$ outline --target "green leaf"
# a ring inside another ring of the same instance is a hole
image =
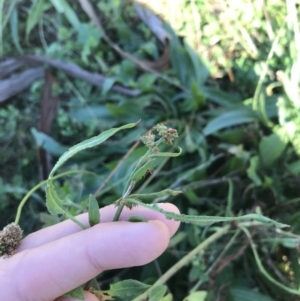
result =
[[[126,125],[125,125],[118,128],[113,128],[103,132],[99,135],[83,141],[76,145],[72,147],[66,152],[61,156],[53,168],[49,176],[50,179],[58,169],[68,160],[76,154],[81,151],[85,149],[94,147],[102,143],[115,134],[119,131],[125,129],[133,128],[138,123],[131,123]]]
[[[222,129],[230,127],[245,123],[253,122],[258,120],[258,118],[255,114],[251,109],[246,107],[241,107],[243,108],[236,108],[229,111],[220,115],[209,122],[203,130],[204,135],[210,135]]]
[[[64,13],[65,16],[69,22],[75,29],[79,31],[80,23],[80,22],[75,12],[70,5],[66,0],[50,0],[57,11],[59,13]]]
[[[159,285],[152,287],[149,291],[149,296],[148,301],[157,301],[164,297],[167,291],[167,286],[165,285]]]
[[[139,168],[134,172],[131,178],[131,181],[135,181],[136,182],[143,178],[146,174],[153,166],[156,159],[152,159],[146,162]]]
[[[259,160],[258,156],[253,156],[255,157],[251,157],[250,161],[250,165],[247,169],[247,174],[250,180],[251,179],[254,183],[254,184],[258,186],[262,185],[262,181],[257,173],[257,170],[259,166]]]
[[[190,295],[183,299],[185,300],[182,301],[205,301],[205,300],[207,296],[207,292],[205,291],[196,291],[198,292],[194,292],[190,294]]]
[[[147,222],[149,221],[145,218],[140,216],[132,216],[127,220],[130,222]]]
[[[285,143],[281,140],[277,134],[274,133],[269,136],[266,136],[262,138],[259,144],[259,151],[261,160],[265,167],[270,167],[283,153],[286,147],[286,143]]]
[[[78,287],[69,292],[65,294],[64,293],[64,297],[67,297],[72,298],[78,300],[85,300],[85,297],[84,296],[82,287]]]
[[[127,297],[131,297],[133,298],[141,294],[147,290],[150,286],[141,282],[134,280],[129,279],[129,280],[120,281],[120,282],[110,285],[110,289],[106,293],[113,297],[118,297],[122,298]]]
[[[10,18],[10,21],[11,33],[14,44],[17,49],[21,54],[23,51],[20,45],[19,38],[18,23],[19,25],[18,18],[18,11],[16,7],[12,10]]]
[[[203,226],[208,225],[219,222],[245,221],[252,221],[254,220],[262,223],[271,225],[280,228],[289,227],[288,225],[277,222],[262,215],[257,214],[253,213],[242,216],[234,217],[230,217],[208,216],[202,216],[178,214],[161,209],[157,204],[152,205],[148,205],[141,202],[135,199],[127,198],[126,197],[126,201],[149,209],[155,211],[159,212],[165,215],[167,219],[172,219],[176,221],[182,221],[180,222],[190,223]]]
[[[173,301],[173,295],[170,293],[167,294],[167,295],[157,301]]]
[[[262,294],[253,290],[254,289],[244,288],[240,288],[236,287],[238,288],[230,288],[229,292],[232,301],[274,301],[274,299],[273,299],[268,296]]]
[[[31,31],[34,27],[39,21],[44,10],[48,7],[50,6],[46,5],[45,4],[45,0],[35,0],[29,10],[26,27],[26,39],[28,39],[28,37]]]
[[[89,197],[89,206],[88,211],[89,223],[91,227],[99,223],[100,223],[100,215],[99,206],[97,201],[94,195],[90,194]]]

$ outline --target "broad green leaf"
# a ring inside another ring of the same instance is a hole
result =
[[[205,291],[196,291],[198,292],[194,292],[190,294],[190,295],[183,299],[185,300],[182,301],[205,301],[207,296],[207,292]]]
[[[82,287],[78,287],[69,292],[65,294],[64,293],[64,297],[67,297],[72,298],[78,300],[85,300],[85,297],[84,296]]]
[[[51,154],[57,156],[61,156],[64,152],[68,151],[69,147],[66,146],[59,143],[51,137],[44,133],[36,130],[35,128],[31,128],[31,132],[36,142],[37,146],[42,148]]]
[[[157,301],[173,301],[173,295],[170,293],[167,294],[167,295]]]
[[[140,216],[132,216],[127,220],[130,222],[147,222],[149,221],[145,218]]]
[[[245,288],[239,287],[241,288],[235,287],[237,288],[230,288],[229,291],[230,296],[232,301],[274,301],[276,301],[268,296],[267,296],[253,290],[254,289]]]
[[[176,214],[172,212],[166,211],[160,208],[157,204],[151,205],[145,204],[135,199],[127,198],[126,197],[126,201],[161,213],[165,215],[167,219],[172,219],[178,221],[200,225],[208,225],[219,222],[245,221],[252,221],[254,220],[262,223],[271,225],[280,228],[289,227],[288,225],[277,222],[262,215],[257,214],[253,213],[242,216],[234,217],[230,217],[208,216],[196,216],[192,215]]]
[[[75,218],[65,209],[64,208],[63,202],[59,197],[57,193],[53,184],[53,179],[47,180],[46,195],[46,202],[47,208],[50,213],[54,215],[58,214],[62,214],[69,218],[78,225],[82,228],[84,229],[88,228],[85,225],[80,222]]]
[[[104,81],[102,90],[101,94],[104,95],[106,95],[110,90],[115,83],[116,81],[116,79],[112,78],[106,78]]]
[[[167,286],[165,285],[159,285],[152,287],[149,291],[149,296],[148,301],[157,301],[164,297],[167,291]]]
[[[269,136],[265,137],[262,138],[259,144],[259,151],[261,160],[265,167],[270,167],[283,153],[286,147],[286,143],[285,143],[279,138],[277,134],[274,133]]]
[[[113,297],[118,297],[122,298],[127,297],[131,297],[133,298],[141,294],[145,291],[151,286],[138,281],[129,279],[129,280],[120,281],[120,282],[110,285],[110,289],[106,293]]]
[[[241,107],[243,108],[236,108],[229,111],[221,115],[220,115],[209,122],[203,130],[204,135],[210,135],[222,129],[246,123],[257,121],[258,119],[257,115],[249,108],[245,107]]]
[[[125,125],[118,128],[113,128],[103,132],[99,135],[86,140],[72,147],[66,152],[61,156],[53,168],[49,176],[50,179],[58,169],[68,160],[77,153],[85,149],[94,147],[102,143],[115,134],[119,131],[125,129],[133,128],[138,123],[131,123],[126,125]]]
[[[99,206],[97,201],[94,195],[90,194],[89,197],[89,206],[88,211],[89,223],[91,227],[99,223],[100,223],[100,215]]]
[[[300,160],[298,160],[293,162],[289,164],[288,165],[288,169],[289,167],[290,171],[298,175],[300,175]]]

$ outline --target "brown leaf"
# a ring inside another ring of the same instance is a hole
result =
[[[37,68],[32,68],[19,73],[15,74],[8,78],[0,81],[0,102],[3,102],[13,96],[19,93],[27,88],[35,81],[42,78],[44,75],[44,70],[41,66]]]
[[[57,83],[56,78],[49,72],[45,72],[45,81],[41,101],[40,119],[39,130],[46,134],[50,134],[53,121],[56,115],[57,111],[57,106],[59,99],[53,95],[53,85]],[[40,175],[41,179],[47,179],[50,172],[52,168],[51,159],[51,155],[46,151],[42,148],[38,148],[39,167]]]
[[[23,62],[21,62],[12,58],[10,58],[6,60],[5,61],[0,63],[0,79],[9,76],[15,71],[22,66],[23,66]]]

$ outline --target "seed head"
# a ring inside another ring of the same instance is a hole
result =
[[[19,225],[15,224],[16,223],[12,223],[5,226],[1,232],[0,230],[0,256],[7,257],[11,256],[13,254],[22,238],[22,232],[23,232]]]

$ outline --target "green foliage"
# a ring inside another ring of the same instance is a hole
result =
[[[170,61],[164,71],[147,71],[119,54],[104,39],[107,34],[115,45],[139,60],[155,62],[166,50],[148,27],[138,19],[133,5],[124,1],[91,1],[102,23],[102,30],[96,28],[81,8],[79,2],[34,0],[25,2],[0,0],[0,57],[4,59],[15,53],[43,55],[75,64],[89,72],[102,74],[105,78],[102,87],[65,73],[59,68],[47,67],[56,79],[54,94],[60,98],[58,111],[50,133],[44,133],[39,129],[40,109],[43,81],[37,81],[27,89],[2,103],[0,110],[0,171],[0,223],[2,227],[15,218],[17,208],[22,198],[22,217],[20,221],[26,234],[42,227],[41,223],[49,225],[64,219],[47,215],[44,200],[44,184],[39,185],[36,147],[40,147],[52,156],[53,164],[72,146],[106,131],[141,119],[139,126],[127,131],[118,132],[99,147],[81,151],[82,144],[60,160],[53,171],[61,167],[63,176],[55,176],[55,184],[50,180],[47,191],[58,201],[50,206],[54,212],[68,213],[69,218],[89,209],[94,213],[98,210],[89,205],[89,194],[95,194],[101,207],[120,199],[128,189],[133,202],[159,210],[150,202],[173,201],[186,216],[179,219],[196,220],[196,224],[182,224],[179,233],[172,239],[167,252],[154,263],[128,271],[125,276],[152,285],[160,273],[164,273],[186,254],[211,237],[222,225],[223,221],[249,226],[251,236],[256,246],[256,256],[251,248],[243,248],[250,241],[234,227],[188,263],[167,283],[170,293],[166,293],[163,283],[152,291],[150,297],[160,301],[183,300],[217,300],[219,292],[230,300],[288,300],[292,297],[285,291],[286,287],[296,290],[299,286],[299,258],[297,248],[299,241],[299,178],[300,174],[299,57],[298,9],[293,1],[268,0],[263,3],[246,0],[236,2],[196,1],[173,1],[171,10],[164,1],[156,2],[157,12],[170,22],[165,27],[171,38],[168,42]],[[146,161],[137,162],[145,153],[145,147],[138,144],[132,152],[128,151],[141,135],[157,124],[166,122],[178,131],[179,137],[172,146],[163,146]],[[108,272],[97,279],[101,282],[111,278],[113,283],[125,279],[117,272]],[[132,300],[151,286],[145,285],[138,291],[128,286],[127,291],[133,294],[126,299]],[[116,85],[139,92],[132,96],[113,90]],[[271,219],[273,225],[290,224],[291,228],[284,231],[267,226]],[[257,257],[263,269],[262,275],[257,273]],[[17,69],[4,76],[5,80],[21,71]],[[199,291],[191,292],[190,288],[199,284]],[[80,173],[80,170],[89,170],[95,174]],[[285,286],[280,288],[270,277]],[[131,179],[138,183],[130,187]],[[213,222],[219,222],[211,226],[203,226]],[[120,294],[115,300],[124,300]],[[136,216],[132,221],[141,221]]]

